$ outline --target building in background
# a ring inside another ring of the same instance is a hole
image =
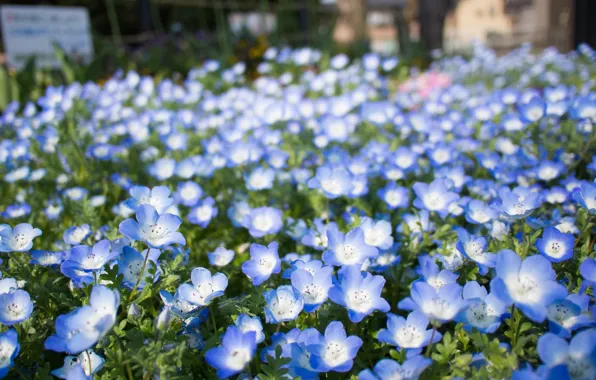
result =
[[[574,13],[576,3],[584,1],[596,5],[596,0],[458,0],[447,15],[443,30],[443,50],[451,52],[467,50],[475,40],[486,44],[499,52],[504,52],[517,47],[524,43],[531,43],[538,48],[554,46],[563,51],[574,48],[574,24],[577,17]],[[422,0],[403,0],[390,2],[386,0],[368,0],[368,8],[367,27],[371,48],[380,52],[393,52],[402,50],[399,46],[404,39],[400,37],[395,17],[400,13],[390,11],[392,7],[387,5],[400,3],[407,28],[405,28],[410,40],[417,41],[420,37],[420,16]]]

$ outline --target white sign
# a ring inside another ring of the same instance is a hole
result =
[[[90,62],[93,57],[93,47],[90,29],[89,15],[86,8],[78,7],[26,6],[15,6],[9,5],[0,7],[0,19],[5,52],[8,64],[12,67],[20,68],[25,65],[30,56],[34,55],[37,67],[58,67],[59,65],[55,55],[53,43],[54,41],[77,62]]]

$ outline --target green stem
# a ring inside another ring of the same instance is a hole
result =
[[[213,309],[211,305],[209,305],[209,312],[212,324],[213,325],[214,335],[217,336],[217,331],[218,331],[215,318],[214,316]]]
[[[150,248],[148,248],[147,251],[141,270],[135,285],[131,292],[131,293],[128,299],[128,304],[130,304],[143,277],[145,273],[145,269],[147,264],[150,251]]]
[[[425,357],[429,357],[431,353],[433,346],[434,337],[437,329],[437,327],[434,323],[430,341],[425,354]]]

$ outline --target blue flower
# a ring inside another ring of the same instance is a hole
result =
[[[246,187],[251,191],[256,191],[268,189],[272,188],[275,177],[275,171],[271,169],[267,169],[259,167],[254,170],[249,175],[245,176]]]
[[[392,228],[391,223],[385,220],[374,221],[374,220],[368,217],[362,217],[360,227],[363,230],[365,238],[365,243],[383,250],[389,249],[393,244]]]
[[[216,347],[209,350],[205,353],[205,359],[210,366],[214,367],[217,371],[217,378],[224,379],[243,371],[246,366],[250,363],[256,351],[256,334],[254,331],[242,332],[237,326],[233,325],[228,327],[222,339],[221,346]]]
[[[266,302],[265,310],[266,322],[275,324],[293,320],[298,316],[303,309],[304,305],[304,300],[298,291],[291,286],[287,285],[282,285],[275,290],[271,290],[264,292],[263,296]]]
[[[417,197],[414,201],[414,206],[420,209],[438,213],[444,219],[449,213],[449,207],[451,204],[459,199],[459,194],[449,191],[450,185],[449,187],[450,181],[443,179],[436,179],[429,184],[418,182],[413,185],[413,189],[417,196]]]
[[[579,268],[580,273],[584,279],[584,283],[581,289],[585,289],[589,286],[596,287],[596,259],[588,257],[584,259]]]
[[[38,228],[33,228],[31,224],[25,223],[21,223],[12,228],[6,224],[0,224],[0,252],[24,252],[29,251],[32,247],[34,238],[41,235],[42,231]]]
[[[376,310],[383,312],[387,312],[391,309],[389,303],[381,297],[382,290],[386,280],[381,275],[373,275],[369,273],[361,271],[359,265],[343,267],[339,274],[339,281],[329,290],[329,298],[335,303],[347,308],[349,318],[352,322],[357,323],[361,321],[366,316],[371,314]]]
[[[350,231],[345,235],[338,230],[327,230],[328,246],[328,250],[323,253],[322,258],[325,264],[337,266],[361,264],[367,259],[375,258],[378,254],[378,249],[365,243],[365,235],[362,229],[357,227]]]
[[[242,225],[249,230],[250,236],[257,238],[270,234],[276,234],[282,228],[282,214],[280,210],[272,207],[261,207],[250,210],[250,213],[244,216],[242,221]]]
[[[547,317],[550,332],[567,339],[571,336],[571,332],[577,329],[594,324],[593,318],[589,315],[588,308],[590,301],[590,296],[583,294],[570,294],[564,299],[556,300],[547,307]]]
[[[240,314],[235,321],[235,325],[244,333],[251,331],[255,332],[256,335],[255,338],[256,343],[258,344],[264,341],[265,337],[262,324],[260,319],[258,316],[252,317],[246,314]]]
[[[90,299],[90,305],[80,307],[67,314],[58,316],[56,320],[56,333],[48,337],[45,342],[45,349],[61,352],[66,352],[72,354],[77,354],[90,348],[96,344],[112,327],[116,320],[117,312],[120,302],[120,297],[118,291],[110,289],[102,285],[97,285],[92,288]]]
[[[372,371],[368,369],[361,371],[358,376],[358,380],[390,380],[394,379],[413,380],[417,380],[427,367],[428,367],[432,364],[432,360],[424,357],[420,355],[416,355],[407,359],[401,366],[398,362],[390,359],[383,359],[378,362]]]
[[[384,201],[390,211],[399,208],[407,208],[409,204],[409,195],[408,190],[404,187],[399,186],[394,182],[389,182],[386,186],[378,190],[377,195]]]
[[[190,181],[180,182],[177,187],[177,190],[175,194],[175,198],[177,201],[185,206],[190,207],[195,206],[199,200],[203,195],[203,189],[196,182]],[[164,205],[168,203],[166,202]]]
[[[596,376],[596,329],[588,329],[576,334],[569,343],[566,340],[551,333],[546,333],[538,339],[537,350],[539,356],[546,368],[551,369],[560,366],[566,366],[569,378],[578,379],[594,379]]]
[[[458,251],[471,260],[477,263],[479,267],[479,271],[481,275],[486,275],[488,268],[493,268],[496,264],[496,258],[495,254],[486,251],[488,247],[488,244],[485,238],[481,236],[476,236],[469,234],[464,228],[458,228],[458,237],[459,239],[456,245]]]
[[[63,367],[51,371],[51,374],[62,379],[78,379],[76,380],[85,379],[93,375],[103,368],[105,361],[102,357],[98,355],[92,350],[87,350],[76,356],[66,356],[64,359],[64,363]],[[83,376],[81,377],[73,376],[77,373],[74,371],[83,371]]]
[[[490,222],[498,217],[498,212],[493,209],[480,200],[471,200],[467,205],[465,211],[465,217],[467,222],[474,224],[484,224]]]
[[[131,197],[123,203],[132,210],[135,212],[140,205],[150,205],[154,207],[156,211],[160,214],[164,213],[174,202],[174,199],[170,197],[171,191],[165,186],[157,186],[151,189],[143,186],[135,186],[129,189]]]
[[[588,210],[591,214],[596,215],[596,184],[588,183],[581,183],[581,188],[574,190],[572,194],[572,199],[576,202],[582,207]]]
[[[461,286],[456,283],[448,284],[436,289],[425,282],[418,281],[413,283],[411,289],[411,300],[415,306],[415,310],[419,309],[432,321],[443,323],[453,320],[456,316],[466,305],[466,301],[464,301],[461,294],[462,290]]]
[[[31,250],[30,253],[32,259],[31,259],[30,263],[39,265],[44,266],[56,266],[62,264],[66,256],[65,251],[59,251],[53,252],[55,251],[35,250]]]
[[[208,226],[212,219],[216,217],[218,213],[218,209],[215,205],[215,200],[211,197],[206,197],[190,210],[188,216],[188,220],[190,223],[198,225],[205,229]]]
[[[254,286],[257,286],[268,280],[271,275],[279,273],[281,270],[281,261],[278,254],[278,242],[272,242],[267,247],[257,244],[251,244],[250,249],[250,259],[246,261],[242,264],[242,270],[251,280]]]
[[[133,241],[142,241],[148,244],[152,248],[162,248],[171,244],[175,244],[186,245],[185,239],[181,233],[177,231],[182,222],[178,216],[171,214],[164,214],[160,216],[154,207],[147,204],[145,204],[138,207],[136,213],[136,221],[133,219],[127,219],[120,223],[118,231]]]
[[[229,250],[225,248],[220,246],[213,251],[208,253],[208,257],[210,265],[221,267],[228,265],[234,259],[235,255],[234,250]]]
[[[23,289],[19,289],[15,280],[11,278],[7,278],[0,280],[1,285],[0,288],[0,323],[10,326],[17,324],[26,320],[29,318],[33,310],[33,305],[29,293]]]
[[[315,177],[310,179],[308,182],[308,186],[313,189],[320,189],[327,198],[332,199],[350,194],[353,188],[353,185],[350,173],[345,168],[340,167],[321,166],[317,168]]]
[[[292,286],[304,297],[304,307],[305,311],[310,312],[314,311],[327,300],[329,290],[332,285],[332,280],[333,268],[329,266],[319,267],[317,270],[312,272],[307,269],[299,268],[292,272],[291,277]],[[305,264],[305,268],[308,268],[308,264],[313,263],[318,263],[316,261]]]
[[[432,339],[434,344],[438,342],[442,339],[441,333],[428,329],[429,321],[425,314],[418,310],[414,310],[408,315],[407,319],[390,313],[387,314],[387,329],[381,329],[377,335],[377,339],[381,342],[405,349],[420,349],[428,345]]]
[[[538,238],[536,241],[536,247],[540,253],[550,261],[553,262],[560,262],[571,259],[573,256],[573,251],[575,239],[574,234],[561,233],[556,227],[546,227],[543,231],[542,238]]]
[[[79,245],[72,248],[69,255],[68,259],[62,263],[61,268],[64,273],[70,270],[89,272],[98,271],[102,270],[106,264],[120,256],[119,251],[112,251],[110,240],[104,239],[95,244],[92,248],[86,245]]]
[[[124,246],[122,250],[123,252],[122,256],[118,264],[118,273],[123,276],[122,284],[126,287],[131,289],[136,285],[140,275],[141,279],[137,289],[142,290],[145,286],[147,277],[151,277],[150,270],[152,267],[154,271],[153,281],[157,281],[161,272],[161,270],[158,261],[161,251],[157,249],[147,249],[141,252],[129,246]],[[141,272],[146,256],[148,261],[142,274]]]
[[[531,123],[535,122],[539,120],[544,116],[546,109],[546,104],[541,98],[536,96],[531,98],[528,102],[518,104],[518,109],[522,118],[527,122]]]
[[[567,289],[556,281],[556,274],[549,261],[540,255],[534,255],[523,260],[514,252],[510,250],[503,250],[497,253],[496,272],[498,276],[491,281],[491,290],[507,304],[513,304],[521,310],[532,321],[540,323],[547,317],[547,305],[558,299],[566,298]]]
[[[91,236],[93,232],[91,230],[88,224],[82,224],[84,225],[69,227],[64,233],[63,238],[66,243],[72,245],[78,245],[82,243],[86,239]]]
[[[191,275],[192,285],[185,283],[179,286],[177,293],[178,297],[194,306],[207,306],[214,298],[222,296],[228,285],[228,279],[223,273],[215,273],[213,276],[208,269],[199,267],[192,270]]]
[[[466,308],[462,309],[456,319],[457,321],[465,323],[465,328],[470,330],[474,328],[483,333],[494,333],[499,327],[501,322],[501,318],[507,310],[508,305],[493,293],[488,294],[486,288],[480,285],[475,281],[471,281],[466,283],[463,289],[463,297],[467,302]]]
[[[516,187],[513,191],[508,188],[503,188],[499,190],[499,202],[496,206],[504,217],[510,220],[522,219],[528,216],[541,205],[542,199],[541,194],[522,187]]]
[[[10,329],[0,334],[0,350],[3,359],[0,363],[1,367],[0,368],[0,378],[4,378],[8,373],[10,369],[14,364],[14,361],[20,350],[20,345],[18,341],[18,337],[17,333],[14,329]]]
[[[313,369],[318,372],[328,372],[332,371],[339,372],[347,372],[353,367],[353,360],[363,343],[362,339],[356,336],[347,336],[346,332],[342,323],[337,321],[333,321],[326,327],[323,339],[316,344],[312,344],[310,363]]]
[[[328,231],[339,232],[336,222],[330,222],[326,224],[319,218],[315,218],[313,222],[315,228],[308,230],[306,234],[301,238],[301,243],[309,247],[319,250],[323,250],[327,248],[328,244]]]

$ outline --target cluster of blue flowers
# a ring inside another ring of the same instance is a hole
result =
[[[9,105],[0,118],[0,172],[2,187],[0,238],[0,377],[45,375],[68,379],[179,379],[196,378],[289,379],[348,378],[364,380],[469,378],[560,379],[596,379],[596,181],[596,52],[585,46],[567,55],[549,48],[535,56],[528,45],[501,57],[479,45],[470,58],[446,57],[434,62],[427,74],[409,70],[395,58],[368,54],[352,61],[345,55],[330,56],[312,49],[268,49],[256,80],[248,82],[243,62],[228,68],[213,60],[190,72],[184,81],[144,77],[135,72],[118,73],[102,85],[86,83],[48,89],[37,102]],[[429,89],[399,83],[436,74],[448,79]]]

